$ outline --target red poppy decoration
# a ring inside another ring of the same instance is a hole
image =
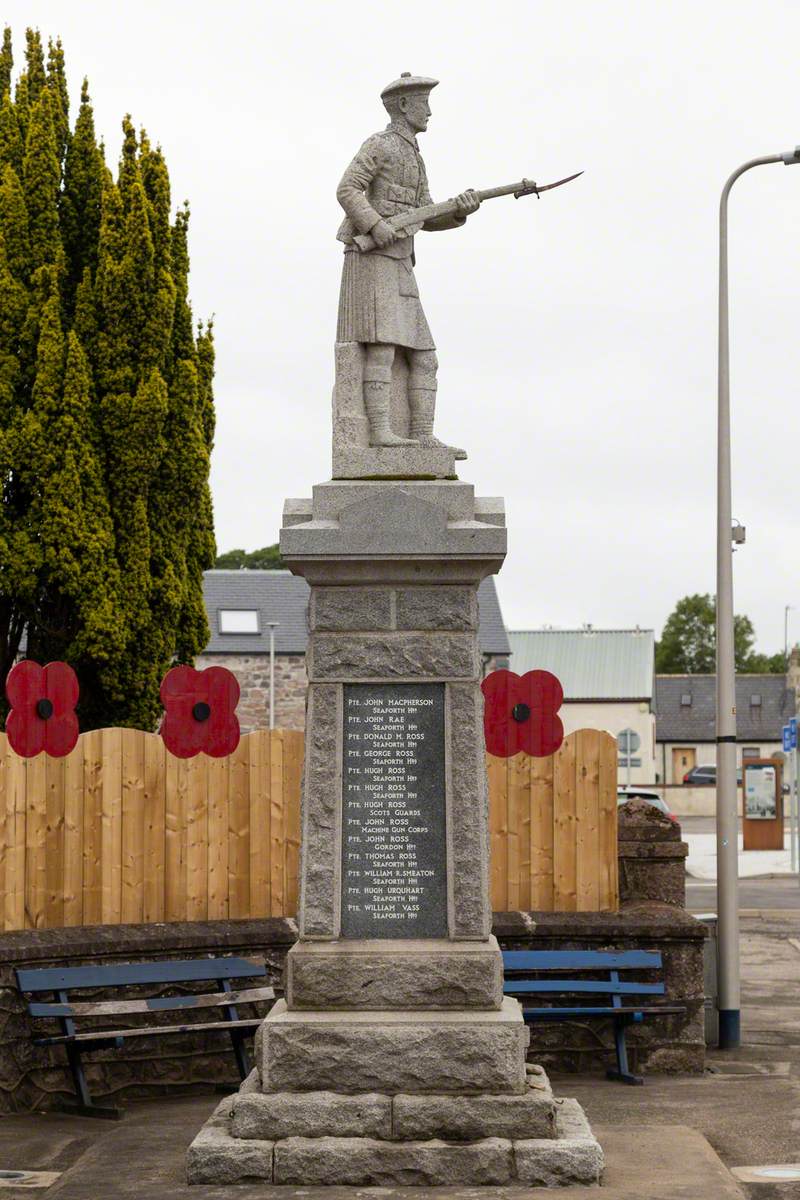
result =
[[[240,695],[239,683],[233,673],[223,667],[215,666],[199,671],[182,664],[168,671],[161,684],[160,695],[165,711],[160,732],[167,749],[178,758],[190,758],[202,751],[213,757],[223,757],[232,753],[240,741],[240,727],[235,711]]]
[[[49,756],[64,757],[75,747],[79,733],[79,722],[74,710],[79,697],[79,684],[74,670],[65,662],[52,662],[43,667],[30,660],[23,660],[12,668],[6,679],[6,696],[11,707],[6,723],[6,731],[11,748],[22,757],[34,757],[44,750]]]
[[[563,690],[559,681],[552,673],[544,670],[533,670],[521,676],[507,670],[497,670],[488,675],[481,684],[485,700],[484,717],[485,740],[487,752],[495,757],[510,757],[522,751],[533,757],[546,757],[554,753],[562,743],[564,735],[563,725],[557,714],[563,700]]]

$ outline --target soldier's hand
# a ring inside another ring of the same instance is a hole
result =
[[[468,189],[456,197],[457,215],[465,217],[475,212],[480,206],[481,202],[475,189]]]
[[[396,234],[387,221],[381,219],[369,231],[378,248],[385,248],[393,244],[396,239]]]

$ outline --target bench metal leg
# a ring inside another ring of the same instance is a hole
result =
[[[231,1029],[230,1034],[234,1053],[241,1080],[244,1081],[250,1073],[251,1067],[249,1057],[244,1042],[244,1035],[241,1029]],[[234,1004],[224,1006],[225,1017],[229,1021],[237,1021],[239,1012]],[[224,991],[230,992],[232,988],[229,980],[224,980],[222,986]]]
[[[115,1107],[98,1105],[93,1102],[84,1073],[80,1051],[75,1044],[67,1044],[65,1048],[77,1098],[77,1103],[66,1102],[62,1105],[63,1111],[73,1114],[108,1119],[120,1119],[124,1111]]]
[[[241,1032],[232,1030],[230,1035],[236,1060],[242,1082],[250,1073],[252,1068],[244,1041],[243,1036]]]
[[[629,1022],[622,1019],[614,1019],[614,1034],[617,1064],[617,1069],[609,1069],[606,1073],[606,1078],[632,1085],[643,1085],[644,1081],[642,1077],[632,1074],[629,1069],[625,1036],[625,1027]]]

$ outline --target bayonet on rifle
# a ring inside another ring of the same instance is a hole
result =
[[[423,206],[400,213],[388,219],[387,223],[397,234],[412,226],[422,226],[425,222],[444,216],[456,215],[457,203],[455,199]],[[477,195],[481,202],[511,194],[517,199],[534,193],[538,197],[540,193],[560,186],[580,176],[582,171],[546,185],[539,185],[528,179],[495,188],[479,191]],[[375,248],[376,244],[371,234],[355,235],[354,241],[361,251],[366,252]]]

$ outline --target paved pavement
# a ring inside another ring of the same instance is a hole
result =
[[[738,1183],[727,1169],[800,1161],[800,911],[768,907],[742,917],[743,1045],[737,1052],[711,1052],[706,1076],[650,1076],[642,1089],[610,1083],[600,1076],[553,1076],[557,1094],[579,1097],[606,1151],[607,1168],[602,1195],[607,1200],[781,1200],[800,1197],[800,1183]],[[554,1194],[538,1189],[295,1189],[245,1185],[234,1188],[186,1187],[183,1172],[185,1148],[219,1099],[209,1094],[130,1105],[126,1117],[118,1123],[73,1118],[55,1114],[12,1117],[0,1121],[0,1169],[36,1169],[60,1173],[53,1184],[37,1194],[50,1200],[233,1200],[338,1200],[384,1196],[397,1200],[419,1200],[430,1192],[455,1200],[516,1200]],[[0,1187],[2,1200],[22,1200],[31,1190]],[[588,1194],[572,1188],[557,1192],[567,1200]]]

